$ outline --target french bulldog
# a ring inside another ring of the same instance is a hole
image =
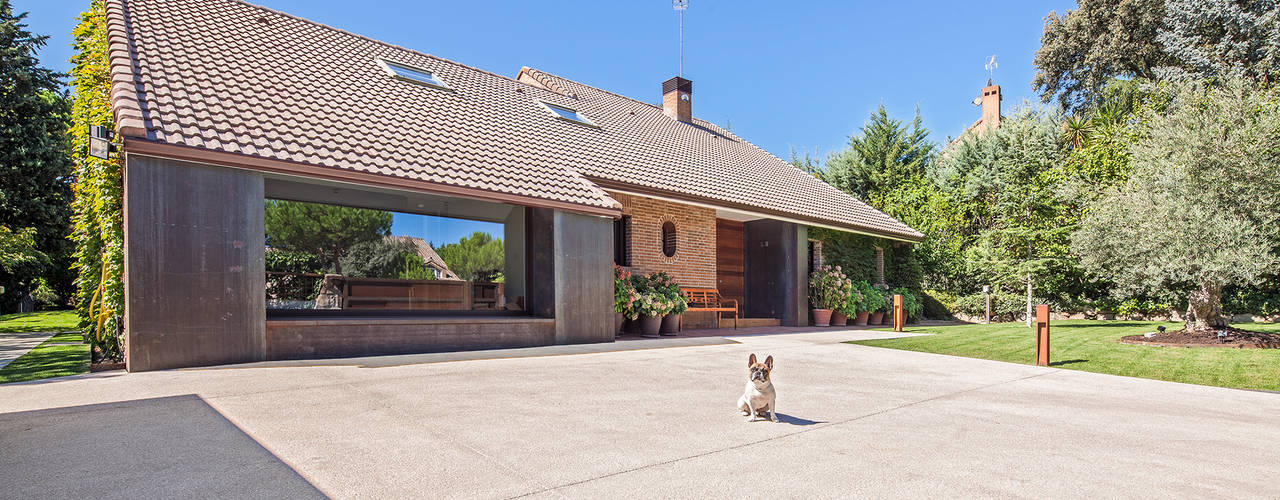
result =
[[[778,422],[775,412],[776,408],[776,392],[771,381],[770,374],[774,360],[770,354],[762,364],[758,362],[754,353],[749,356],[748,362],[749,376],[744,393],[738,401],[738,409],[749,417],[748,421],[754,421],[759,417],[764,417],[767,411],[770,421]]]

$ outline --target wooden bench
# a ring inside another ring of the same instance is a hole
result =
[[[681,292],[688,298],[688,307],[687,312],[716,312],[717,326],[722,313],[732,313],[734,322],[734,329],[737,329],[739,313],[737,299],[724,299],[716,289],[698,288],[682,288]],[[680,327],[681,331],[683,327],[683,317],[681,317]]]

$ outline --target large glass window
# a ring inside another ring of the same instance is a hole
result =
[[[379,310],[423,311],[520,311],[524,298],[507,293],[507,242],[502,241],[506,230],[504,223],[293,201],[267,200],[264,215],[266,234],[266,294],[268,310],[322,310],[368,312]],[[515,279],[522,284],[523,275]]]

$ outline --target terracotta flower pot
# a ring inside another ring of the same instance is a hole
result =
[[[883,320],[882,325],[892,325],[893,321],[893,316],[892,312],[885,312],[883,315]]]
[[[620,336],[623,332],[623,326],[626,319],[623,312],[615,312],[615,335]]]
[[[868,323],[870,325],[879,325],[883,324],[885,315],[883,311],[878,311],[870,313]]]
[[[845,326],[847,323],[848,316],[838,311],[833,311],[831,316],[830,325],[833,326]]]
[[[855,326],[867,326],[869,318],[870,313],[867,311],[861,311],[856,314],[855,320]]]
[[[663,316],[661,324],[660,333],[664,335],[676,335],[679,330],[680,315],[676,314],[668,314]]]
[[[811,309],[812,314],[815,326],[830,326],[831,316],[834,310],[828,309]]]
[[[654,316],[642,315],[639,320],[642,336],[654,338],[659,337],[662,323],[662,316]]]

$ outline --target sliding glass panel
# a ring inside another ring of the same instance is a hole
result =
[[[511,242],[504,242],[505,223],[293,201],[268,200],[265,207],[266,249],[266,307],[271,310],[307,309],[352,312],[388,310],[409,311],[521,311],[525,299],[504,289],[507,282],[507,262],[524,260],[506,258]],[[523,225],[522,208],[512,206],[506,220]],[[523,275],[514,280],[523,284]],[[520,252],[522,244],[513,247]]]

